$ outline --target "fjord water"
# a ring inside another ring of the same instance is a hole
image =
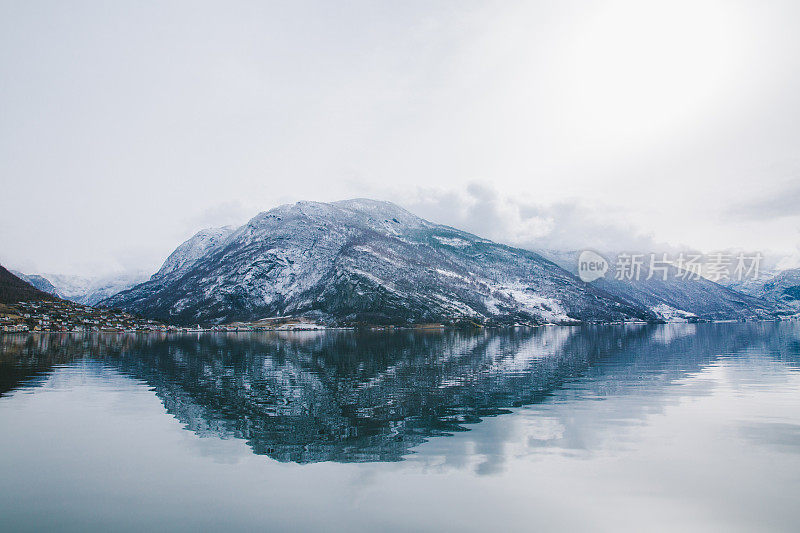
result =
[[[197,334],[5,335],[0,340],[0,526],[1,530],[255,530],[548,530],[639,531],[643,530],[792,531],[800,519],[800,323],[749,323],[555,327],[477,331],[326,332]]]

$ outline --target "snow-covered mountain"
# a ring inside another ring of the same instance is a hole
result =
[[[32,301],[53,300],[57,299],[51,294],[41,290],[34,286],[25,279],[14,274],[14,271],[9,271],[0,264],[0,304],[14,304],[21,301]]]
[[[46,278],[40,275],[35,274],[27,275],[15,270],[11,270],[12,273],[21,279],[29,283],[39,290],[43,291],[55,296],[59,297],[61,296],[55,286]]]
[[[447,322],[472,321],[482,323],[605,321],[628,319],[657,319],[657,315],[643,306],[622,300],[584,282],[536,253],[499,244],[456,229],[428,222],[391,203],[360,199],[330,203],[303,202],[282,206],[260,214],[232,233],[225,229],[202,232],[180,246],[152,279],[101,303],[177,323],[215,323],[283,316],[305,316],[331,324]]]
[[[597,281],[597,286],[617,296],[622,300],[642,303],[665,320],[676,318],[700,318],[710,320],[768,318],[774,314],[775,306],[770,303],[723,286],[704,278],[692,279],[684,279],[677,277],[678,269],[673,267],[669,269],[667,279],[656,277],[634,281],[610,278]]]
[[[756,279],[749,279],[732,285],[735,289],[755,297],[767,300],[794,311],[800,311],[800,268],[769,272]]]
[[[119,292],[130,288],[149,279],[148,273],[142,272],[127,272],[118,274],[98,277],[89,277],[53,274],[27,275],[28,280],[40,278],[51,285],[56,293],[37,285],[40,289],[76,303],[88,305],[95,305]]]

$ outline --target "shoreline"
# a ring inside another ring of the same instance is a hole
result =
[[[638,325],[699,324],[748,323],[792,321],[800,320],[800,314],[781,317],[754,319],[730,319],[689,321],[685,320],[661,321],[622,321],[608,322],[558,323],[501,325],[466,327],[460,326],[437,325],[419,327],[415,326],[345,326],[339,327],[329,326],[274,328],[248,328],[244,327],[232,328],[217,327],[201,328],[186,328],[174,326],[167,329],[117,329],[95,330],[34,330],[0,331],[0,335],[39,334],[104,334],[144,334],[233,333],[282,333],[305,332],[411,332],[454,331],[504,330],[513,329],[529,329],[549,327],[624,326]]]

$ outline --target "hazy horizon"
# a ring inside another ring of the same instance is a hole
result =
[[[242,223],[262,211],[300,200],[331,201],[360,196],[391,201],[426,219],[524,248],[661,250],[686,247],[706,251],[735,248],[800,258],[800,183],[795,152],[800,136],[800,58],[795,27],[800,5],[790,2],[557,3],[414,2],[395,5],[364,2],[336,5],[320,2],[281,4],[192,2],[117,4],[0,1],[0,164],[4,193],[0,199],[0,264],[26,272],[96,275],[125,270],[154,271],[177,245],[203,227]]]

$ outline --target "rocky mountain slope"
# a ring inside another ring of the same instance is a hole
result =
[[[15,270],[9,271],[19,278],[29,283],[38,289],[54,296],[60,297],[58,290],[48,279],[40,275],[35,274],[27,275]]]
[[[19,278],[0,265],[0,304],[7,304],[25,301],[56,300],[54,296],[38,289],[29,283]]]
[[[191,267],[196,262],[211,251],[233,232],[235,228],[231,226],[217,228],[210,228],[202,230],[180,245],[167,259],[159,270],[150,279],[163,279],[169,277],[178,277],[186,273]]]
[[[678,269],[670,268],[667,279],[657,277],[635,281],[619,280],[613,278],[598,280],[596,285],[625,301],[642,303],[665,320],[676,318],[699,318],[710,320],[767,318],[773,316],[776,307],[770,303],[722,286],[704,278],[692,279],[683,279],[676,276]]]
[[[770,273],[756,280],[750,280],[746,283],[738,283],[732,288],[758,298],[773,302],[780,306],[796,312],[800,311],[800,268],[796,268]]]
[[[218,323],[278,316],[305,316],[330,324],[380,323],[403,324],[430,322],[528,323],[654,319],[658,316],[644,306],[624,301],[586,283],[536,253],[501,245],[462,231],[426,221],[391,203],[360,199],[331,203],[300,202],[263,212],[236,230],[203,231],[179,247],[158,273],[147,282],[105,300],[102,304],[175,323]]]

